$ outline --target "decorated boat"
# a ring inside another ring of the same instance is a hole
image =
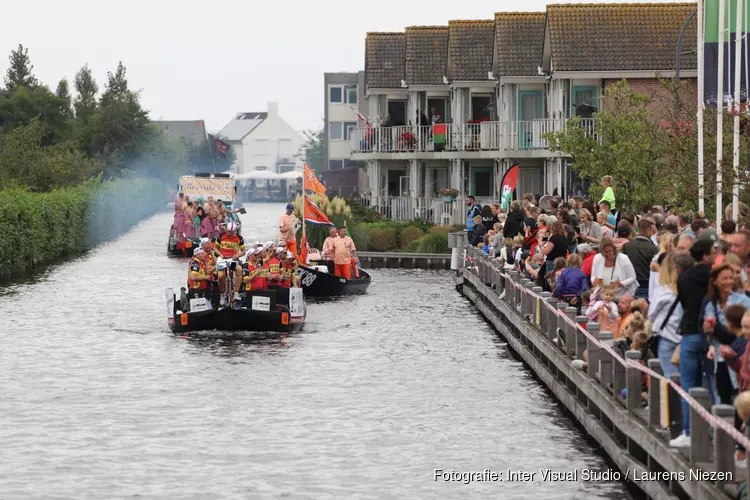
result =
[[[221,307],[218,291],[207,298],[189,298],[182,288],[179,298],[171,288],[166,290],[167,319],[170,330],[175,333],[182,333],[211,330],[217,330],[229,332],[269,331],[282,332],[294,332],[303,326],[306,316],[306,307],[303,290],[299,288],[287,288],[275,287],[268,290],[249,292],[241,294],[241,299],[232,307]]]
[[[204,173],[197,173],[191,176],[182,176],[178,185],[178,191],[194,201],[205,200],[212,196],[215,200],[221,200],[227,211],[229,216],[237,227],[237,233],[241,232],[241,221],[236,212],[245,213],[244,209],[239,207],[240,203],[236,195],[237,191],[236,182],[232,175],[227,173],[216,174]],[[169,255],[177,257],[189,257],[200,242],[200,234],[190,234],[190,228],[186,224],[181,214],[175,214],[175,219],[170,229],[167,251]]]

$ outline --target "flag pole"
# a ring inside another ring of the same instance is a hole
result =
[[[704,165],[704,82],[705,78],[704,65],[704,0],[698,0],[697,11],[697,59],[698,81],[697,87],[698,97],[697,119],[698,137],[698,208],[701,213],[705,211]]]
[[[302,218],[302,236],[300,246],[303,244],[307,245],[306,235],[305,214],[305,201],[306,197],[305,182],[307,162],[303,163],[302,188],[302,195],[301,210],[300,210]],[[302,264],[307,266],[307,261]],[[300,254],[302,250],[300,247]],[[305,256],[307,253],[305,251]]]
[[[738,180],[739,174],[740,150],[740,87],[741,83],[742,63],[741,57],[742,53],[743,11],[743,0],[736,0],[736,22],[735,45],[735,58],[734,91],[733,108],[734,112],[733,135],[733,170],[734,174],[732,190],[732,219],[737,222],[739,209],[739,184]]]
[[[718,25],[717,96],[717,120],[716,143],[716,228],[720,227],[722,220],[722,191],[723,187],[722,182],[723,138],[723,117],[724,95],[724,40],[725,18],[725,0],[719,0]]]

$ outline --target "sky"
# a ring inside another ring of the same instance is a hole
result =
[[[611,0],[583,0],[547,2],[543,0],[476,2],[379,0],[373,3],[330,1],[279,0],[272,2],[224,0],[215,4],[194,0],[131,0],[127,2],[108,2],[85,0],[36,0],[32,14],[23,2],[8,2],[3,7],[3,26],[0,32],[0,73],[5,74],[8,66],[7,55],[21,42],[28,50],[37,78],[54,89],[60,78],[67,77],[71,83],[77,70],[87,62],[102,89],[108,71],[114,71],[120,59],[127,68],[130,87],[140,91],[142,104],[154,120],[205,120],[210,133],[218,131],[239,112],[266,111],[268,101],[278,101],[280,115],[297,130],[321,129],[324,103],[323,76],[325,72],[356,71],[364,69],[364,46],[366,33],[372,31],[402,31],[406,25],[445,25],[453,19],[491,19],[496,11],[543,11],[547,3],[616,3]]]

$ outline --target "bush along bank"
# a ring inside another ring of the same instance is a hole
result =
[[[143,219],[164,208],[166,185],[159,180],[145,179],[126,179],[108,182],[91,181],[79,186],[54,190],[44,193],[36,193],[21,189],[0,190],[0,276],[4,278],[30,270],[37,266],[64,256],[81,252],[95,245],[119,236]]]
[[[418,220],[408,221],[401,221],[384,220],[375,222],[364,222],[356,223],[348,229],[359,251],[369,251],[382,252],[395,251],[417,253],[451,253],[448,244],[448,233],[463,230],[462,226],[433,226],[427,222]]]

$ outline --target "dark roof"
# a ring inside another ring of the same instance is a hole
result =
[[[405,28],[406,40],[406,82],[411,85],[443,85],[443,77],[447,76],[447,69],[449,30],[447,26],[414,26]]]
[[[152,122],[162,131],[170,135],[187,139],[193,146],[198,146],[207,140],[207,134],[204,120],[176,121],[170,121],[156,120]]]
[[[583,4],[549,5],[547,9],[547,25],[551,54],[552,69],[558,71],[605,71],[674,70],[676,45],[680,30],[690,14],[696,7],[696,3],[642,3],[638,4]],[[682,46],[685,52],[696,45],[696,23],[694,19],[685,33]],[[681,69],[696,69],[696,56],[694,52],[682,56]]]
[[[449,78],[460,81],[482,81],[487,80],[488,72],[492,71],[494,40],[494,20],[454,20],[449,22]]]
[[[370,88],[401,88],[401,81],[405,79],[406,53],[405,33],[367,33],[365,59],[366,85]]]
[[[496,77],[505,76],[538,76],[538,68],[542,63],[544,44],[546,14],[542,12],[502,12],[495,14],[494,31],[494,58],[493,71]]]

